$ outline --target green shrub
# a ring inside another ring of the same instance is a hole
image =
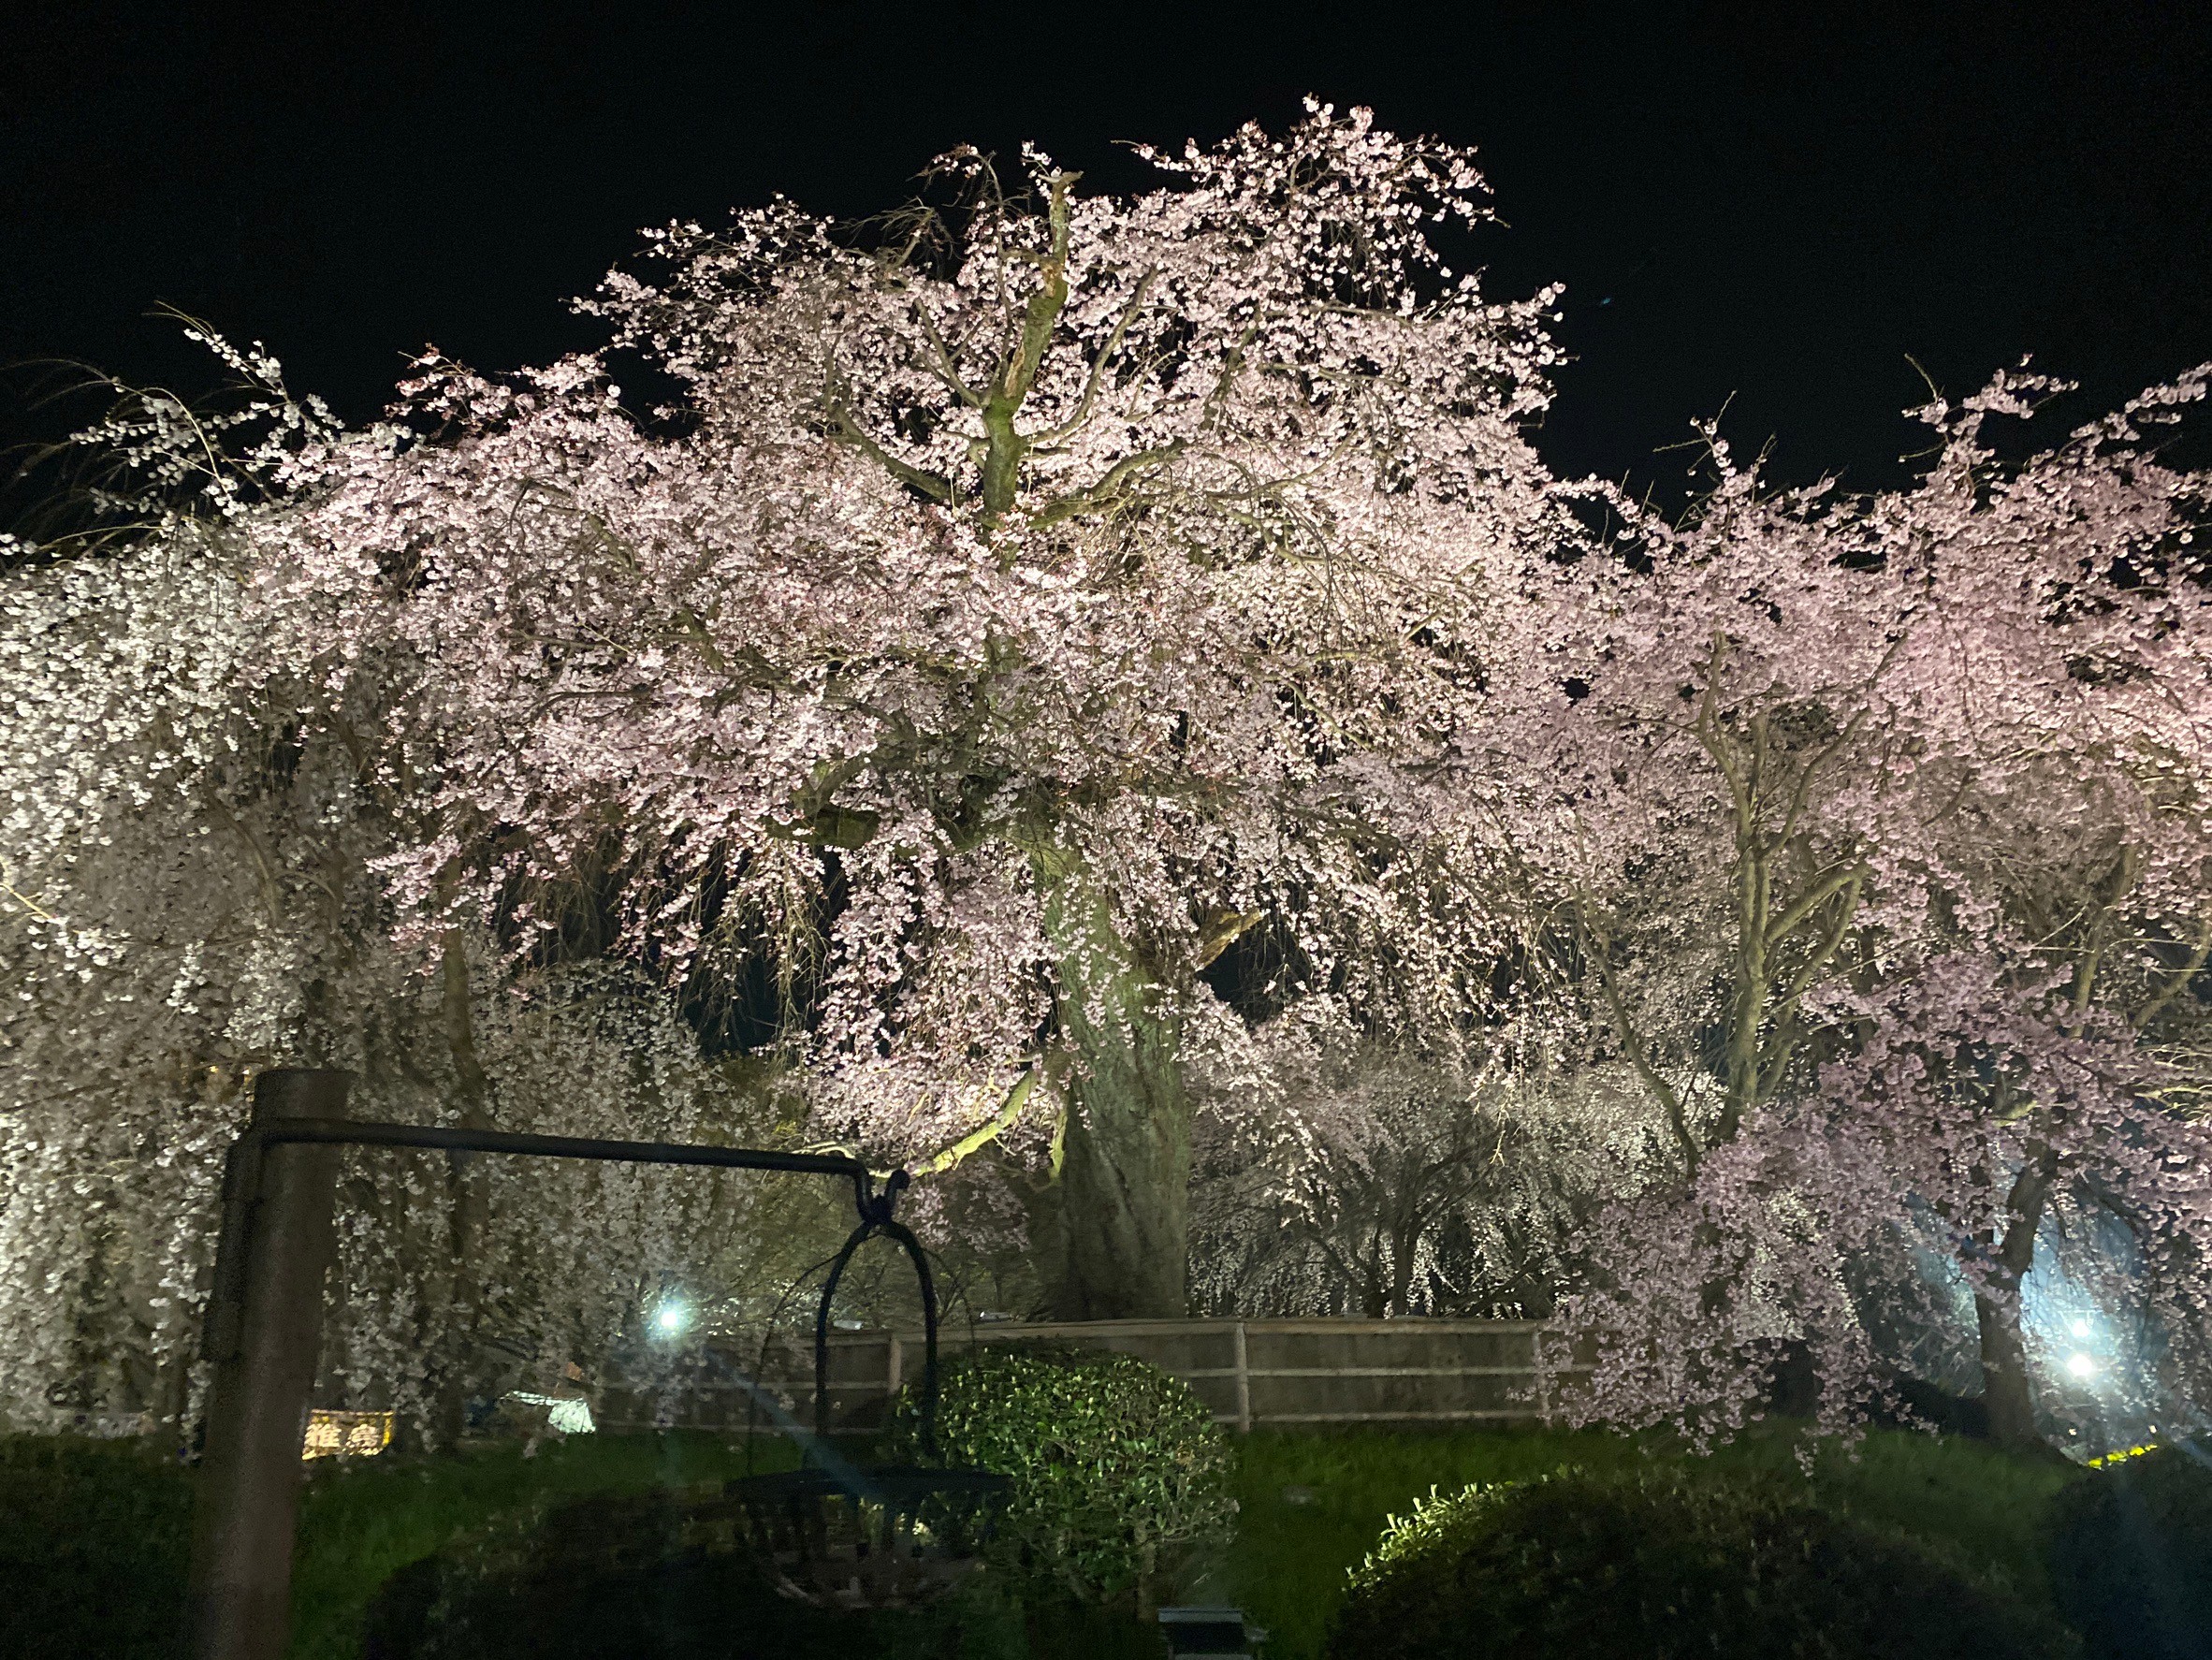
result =
[[[190,1469],[138,1442],[26,1436],[0,1438],[0,1653],[13,1657],[100,1655],[105,1660],[149,1660],[183,1653],[187,1648],[184,1610],[193,1490]]]
[[[2212,1655],[2212,1468],[2184,1448],[2166,1448],[2105,1468],[2074,1483],[2060,1497],[2052,1544],[2052,1580],[2060,1608],[2087,1637],[2092,1655],[2126,1655],[2134,1660],[2202,1660]]]
[[[1530,1482],[1472,1487],[1395,1519],[1352,1580],[1328,1641],[1331,1660],[1410,1660],[1440,1654],[1569,1660],[1619,1655],[1760,1659],[1780,1655],[2024,1657],[2067,1653],[2072,1637],[2016,1599],[2005,1586],[1903,1536],[1815,1508],[1776,1484],[1649,1466],[1596,1473],[1567,1468]]]
[[[937,1426],[939,1463],[1007,1474],[1014,1484],[992,1548],[993,1563],[1023,1591],[1103,1601],[1134,1591],[1142,1601],[1189,1549],[1227,1538],[1234,1513],[1229,1450],[1205,1408],[1178,1378],[1132,1356],[1108,1351],[1010,1345],[978,1347],[942,1367]],[[886,1440],[891,1458],[923,1463],[917,1391],[908,1391],[895,1406]]]

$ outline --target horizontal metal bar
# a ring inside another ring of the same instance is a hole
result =
[[[1537,1376],[1537,1367],[1517,1366],[1412,1367],[1375,1367],[1249,1368],[1246,1375],[1253,1378],[1364,1377],[1427,1377],[1511,1376]],[[1185,1376],[1202,1376],[1197,1373],[1184,1373]]]
[[[702,1144],[645,1143],[511,1132],[457,1127],[415,1126],[345,1120],[340,1119],[275,1119],[246,1131],[266,1145],[289,1143],[383,1145],[613,1161],[750,1169],[837,1176],[859,1181],[871,1180],[873,1174],[862,1161],[840,1155],[793,1153]]]
[[[858,1159],[842,1156],[683,1143],[643,1143],[513,1132],[460,1127],[405,1125],[334,1118],[274,1117],[249,1126],[232,1143],[225,1166],[222,1224],[209,1300],[203,1318],[201,1354],[206,1361],[222,1362],[235,1356],[241,1327],[250,1218],[259,1200],[262,1160],[269,1146],[287,1144],[374,1145],[604,1161],[742,1169],[831,1176],[851,1181],[855,1203],[866,1216],[875,1199],[873,1172]],[[902,1175],[892,1178],[890,1191],[905,1184]]]
[[[1532,1332],[1544,1330],[1548,1322],[1530,1320],[1495,1320],[1458,1317],[1410,1316],[1392,1318],[1308,1317],[1258,1318],[1242,1320],[1251,1335],[1327,1333],[1342,1334],[1476,1332],[1507,1333]],[[1105,1331],[1135,1335],[1225,1333],[1241,1321],[1228,1317],[1193,1317],[1178,1319],[1125,1319],[1070,1322],[1006,1320],[975,1322],[978,1335],[1001,1331],[1040,1334]]]
[[[1532,1409],[1434,1410],[1431,1411],[1311,1413],[1277,1413],[1255,1411],[1252,1419],[1256,1428],[1273,1424],[1403,1421],[1487,1420],[1527,1420],[1543,1416],[1539,1411]]]

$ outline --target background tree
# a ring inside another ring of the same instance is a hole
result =
[[[128,530],[101,545],[24,549],[0,576],[0,727],[8,762],[0,833],[0,1413],[14,1425],[190,1423],[223,1155],[244,1119],[255,1070],[303,1060],[355,1071],[355,1110],[365,1116],[681,1139],[727,1134],[751,1098],[706,1062],[656,990],[608,966],[542,964],[512,990],[488,940],[457,928],[401,948],[376,866],[411,830],[406,799],[377,778],[394,659],[382,653],[329,689],[285,617],[256,605],[238,517],[255,504],[256,469],[287,454],[283,442],[223,460],[223,430],[152,395],[118,410],[107,435],[142,442],[138,483],[105,504]],[[365,1152],[345,1163],[323,1385],[331,1399],[403,1408],[404,1421],[450,1438],[471,1395],[496,1394],[527,1368],[602,1359],[629,1335],[662,1277],[698,1280],[747,1207],[746,1184]],[[233,355],[295,441],[301,426],[266,360]]]
[[[1530,766],[1570,782],[1560,813],[1524,817],[1519,842],[1618,1044],[1674,1128],[1675,1174],[1599,1225],[1604,1275],[1575,1314],[1604,1354],[1595,1409],[1631,1419],[1706,1406],[1736,1423],[1785,1338],[1809,1338],[1845,1416],[1874,1388],[1873,1360],[1844,1273],[1938,1237],[1972,1286],[1992,1427],[2015,1441],[2034,1434],[2018,1291],[2053,1204],[2125,1216],[2145,1253],[2141,1292],[2185,1356],[2199,1299],[2205,1147],[2192,1106],[2205,936],[2209,594],[2200,548],[2206,479],[2160,462],[2140,430],[2204,392],[2202,371],[2025,461],[2001,464],[1984,425],[2062,388],[2030,375],[2001,376],[1974,399],[1924,410],[1942,444],[1917,489],[1855,502],[1815,493],[1768,499],[1718,450],[1722,483],[1702,518],[1679,536],[1637,521],[1621,557],[1582,574],[1571,704],[1526,725]]]
[[[1255,1113],[1249,1097],[1201,1116],[1194,1204],[1193,1289],[1209,1312],[1257,1316],[1303,1314],[1390,1318],[1422,1314],[1512,1318],[1548,1318],[1558,1297],[1579,1279],[1583,1227],[1608,1197],[1646,1181],[1665,1130],[1628,1069],[1493,1056],[1481,1067],[1439,1064],[1405,1051],[1361,1044],[1314,1069],[1278,1068],[1284,1099],[1274,1112]]]

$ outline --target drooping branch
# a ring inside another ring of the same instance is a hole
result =
[[[952,1144],[909,1167],[911,1174],[917,1177],[945,1173],[1018,1124],[1023,1111],[1041,1076],[1041,1068],[1033,1062],[1012,1086],[997,1113],[993,1117]]]
[[[2212,920],[2199,927],[2197,939],[2181,964],[2168,973],[2158,989],[2131,1020],[2132,1030],[2145,1032],[2178,994],[2191,983],[2212,958]]]
[[[1608,955],[1608,942],[1581,921],[1577,925],[1583,938],[1585,957],[1597,971],[1600,987],[1618,1040],[1637,1075],[1661,1104],[1689,1175],[1694,1177],[1704,1153],[1689,1127],[1686,1112],[1679,1093],[1668,1084],[1652,1061],[1646,1042],[1637,1029],[1629,1014]]]
[[[824,398],[824,414],[830,437],[863,452],[899,483],[938,505],[951,502],[954,493],[952,484],[940,475],[917,467],[892,455],[869,435],[851,412],[841,395],[833,388]]]
[[[1081,516],[1112,507],[1125,484],[1134,476],[1174,459],[1186,447],[1180,439],[1171,444],[1134,454],[1118,461],[1093,485],[1055,499],[1039,509],[1031,522],[1042,529]]]
[[[1770,950],[1786,940],[1801,925],[1840,895],[1847,899],[1839,913],[1847,925],[1857,893],[1870,872],[1862,860],[1837,868],[1815,882],[1768,923],[1763,933],[1764,944]],[[1835,942],[1831,939],[1822,955],[1834,949]]]
[[[1106,340],[1097,353],[1073,414],[1059,426],[1033,435],[1030,441],[1033,449],[1057,444],[1075,434],[1090,418],[1107,366],[1118,350],[1128,328],[1142,308],[1145,296],[1159,273],[1157,268],[1149,270],[1139,280],[1131,296]]]

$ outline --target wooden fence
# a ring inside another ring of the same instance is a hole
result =
[[[1433,1318],[1371,1319],[1132,1320],[1067,1323],[993,1322],[940,1332],[940,1352],[951,1356],[970,1343],[1051,1342],[1109,1348],[1134,1354],[1183,1378],[1220,1423],[1244,1431],[1275,1425],[1528,1422],[1543,1415],[1542,1382],[1535,1359],[1539,1322]],[[812,1424],[811,1354],[778,1349],[767,1358],[715,1347],[700,1364],[658,1389],[614,1389],[603,1396],[598,1416],[610,1429],[657,1425],[734,1432],[772,1420],[739,1379],[753,1376],[781,1411]],[[833,1426],[859,1432],[880,1421],[890,1398],[920,1371],[924,1338],[918,1331],[863,1330],[833,1332],[827,1377]]]

